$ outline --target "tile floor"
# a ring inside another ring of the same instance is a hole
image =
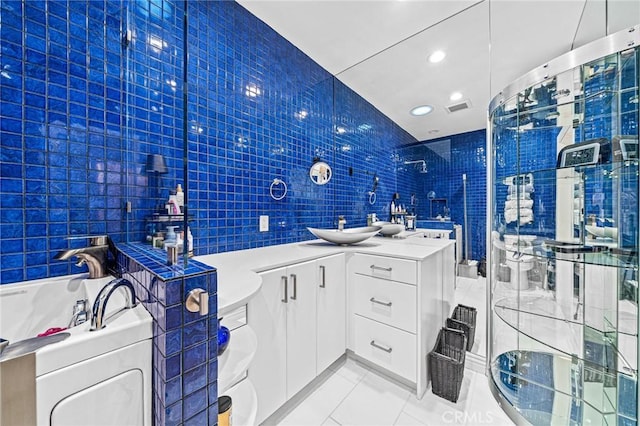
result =
[[[476,318],[475,343],[470,352],[486,357],[486,279],[480,276],[476,279],[458,277],[454,297],[454,308],[457,304],[461,304],[476,308],[477,314]]]
[[[333,367],[331,372],[287,413],[279,419],[268,419],[278,425],[300,426],[307,425],[364,425],[368,426],[385,425],[510,425],[514,424],[500,408],[490,392],[486,376],[468,369],[465,370],[462,387],[458,401],[454,403],[434,395],[429,388],[421,401],[406,387],[351,359],[347,359],[344,363]],[[485,354],[485,279],[480,277],[476,280],[463,278],[459,278],[455,296],[455,302],[478,308],[476,336],[473,352]]]
[[[454,403],[434,395],[429,388],[422,400],[418,400],[409,389],[383,376],[352,359],[348,359],[342,365],[338,366],[328,378],[320,384],[303,400],[276,424],[296,426],[311,425],[445,425],[513,425],[513,423],[500,408],[489,391],[487,379],[484,375],[466,369],[458,402]]]

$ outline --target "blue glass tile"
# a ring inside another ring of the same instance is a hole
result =
[[[184,373],[182,377],[184,393],[186,395],[190,394],[197,390],[206,386],[207,384],[207,365],[203,364],[198,367]]]
[[[175,330],[166,332],[166,351],[167,355],[175,354],[181,351],[182,345],[182,334],[181,330]]]
[[[20,282],[24,280],[24,273],[23,269],[3,269],[2,273],[3,277],[2,278],[4,283],[9,283]]]
[[[3,116],[6,117],[21,119],[22,115],[22,106],[16,103],[5,102],[0,102],[0,106]]]
[[[173,306],[166,309],[166,326],[167,330],[171,330],[178,327],[182,324],[182,312],[185,308],[181,305],[176,305],[178,306]]]
[[[205,409],[184,422],[184,426],[198,426],[207,425],[208,423],[208,410]],[[217,418],[216,416],[216,420],[217,422]]]
[[[184,357],[183,364],[183,368],[186,370],[190,369],[206,361],[207,357],[207,344],[205,343],[188,348],[183,350]]]
[[[208,336],[207,329],[207,321],[203,319],[199,321],[188,324],[183,327],[183,347],[191,346],[195,344],[200,343],[206,340]]]
[[[166,358],[166,379],[170,379],[179,375],[181,370],[181,362],[182,356],[179,354]]]
[[[182,398],[182,379],[179,377],[175,378],[166,382],[165,392],[164,405],[170,405]]]
[[[197,413],[207,408],[207,389],[205,388],[188,395],[184,395],[183,400],[183,418],[189,418],[193,416]]]
[[[179,426],[182,422],[182,405],[184,404],[180,401],[170,406],[165,409],[165,426]]]

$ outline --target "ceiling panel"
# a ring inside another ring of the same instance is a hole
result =
[[[241,5],[270,26],[330,72],[336,74],[428,27],[478,2],[478,0],[383,1],[359,0],[338,1],[332,0],[301,0],[291,1],[255,0],[237,0]]]
[[[240,4],[266,23],[419,140],[428,140],[486,127],[487,106],[495,94],[528,71],[578,46],[604,35],[604,0],[381,0],[377,1],[363,0],[336,1],[332,0],[237,0]],[[471,104],[471,108],[454,113],[447,112],[444,107],[452,103],[448,96],[454,91],[460,91]],[[609,0],[625,16],[624,22],[638,20],[627,16],[638,10],[639,0]],[[413,117],[408,113],[411,108],[424,102],[433,105],[434,111],[425,117]],[[425,57],[436,48],[447,50],[447,56],[441,64],[430,64]]]

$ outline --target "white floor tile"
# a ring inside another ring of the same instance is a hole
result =
[[[366,375],[330,416],[341,425],[365,425],[369,426],[380,425],[393,425],[400,414],[410,394],[407,389],[374,373]]]
[[[337,374],[333,374],[283,419],[279,424],[282,425],[322,425],[332,412],[354,388],[356,384]]]
[[[326,419],[326,421],[321,425],[324,426],[340,426],[340,424],[338,423],[330,417]]]
[[[407,414],[403,411],[398,418],[394,425],[397,426],[428,426],[423,423]]]
[[[346,362],[335,369],[336,373],[350,381],[357,384],[369,373],[369,369],[362,364],[350,358],[347,358]]]
[[[453,420],[457,418],[466,410],[469,400],[469,393],[474,373],[465,369],[465,372],[458,401],[454,403],[432,393],[430,387],[420,401],[413,395],[410,396],[403,412],[417,419],[425,425],[459,424]]]

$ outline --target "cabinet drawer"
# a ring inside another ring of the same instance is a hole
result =
[[[356,354],[398,375],[416,383],[416,335],[400,330],[357,315],[353,315],[355,337],[354,342],[354,349]]]
[[[416,286],[361,275],[353,274],[352,279],[353,290],[351,303],[355,313],[413,333],[416,331]]]
[[[351,271],[359,274],[381,278],[389,280],[397,281],[415,285],[417,282],[417,267],[415,261],[403,259],[380,256],[361,254],[355,254],[350,261],[350,265]]]

